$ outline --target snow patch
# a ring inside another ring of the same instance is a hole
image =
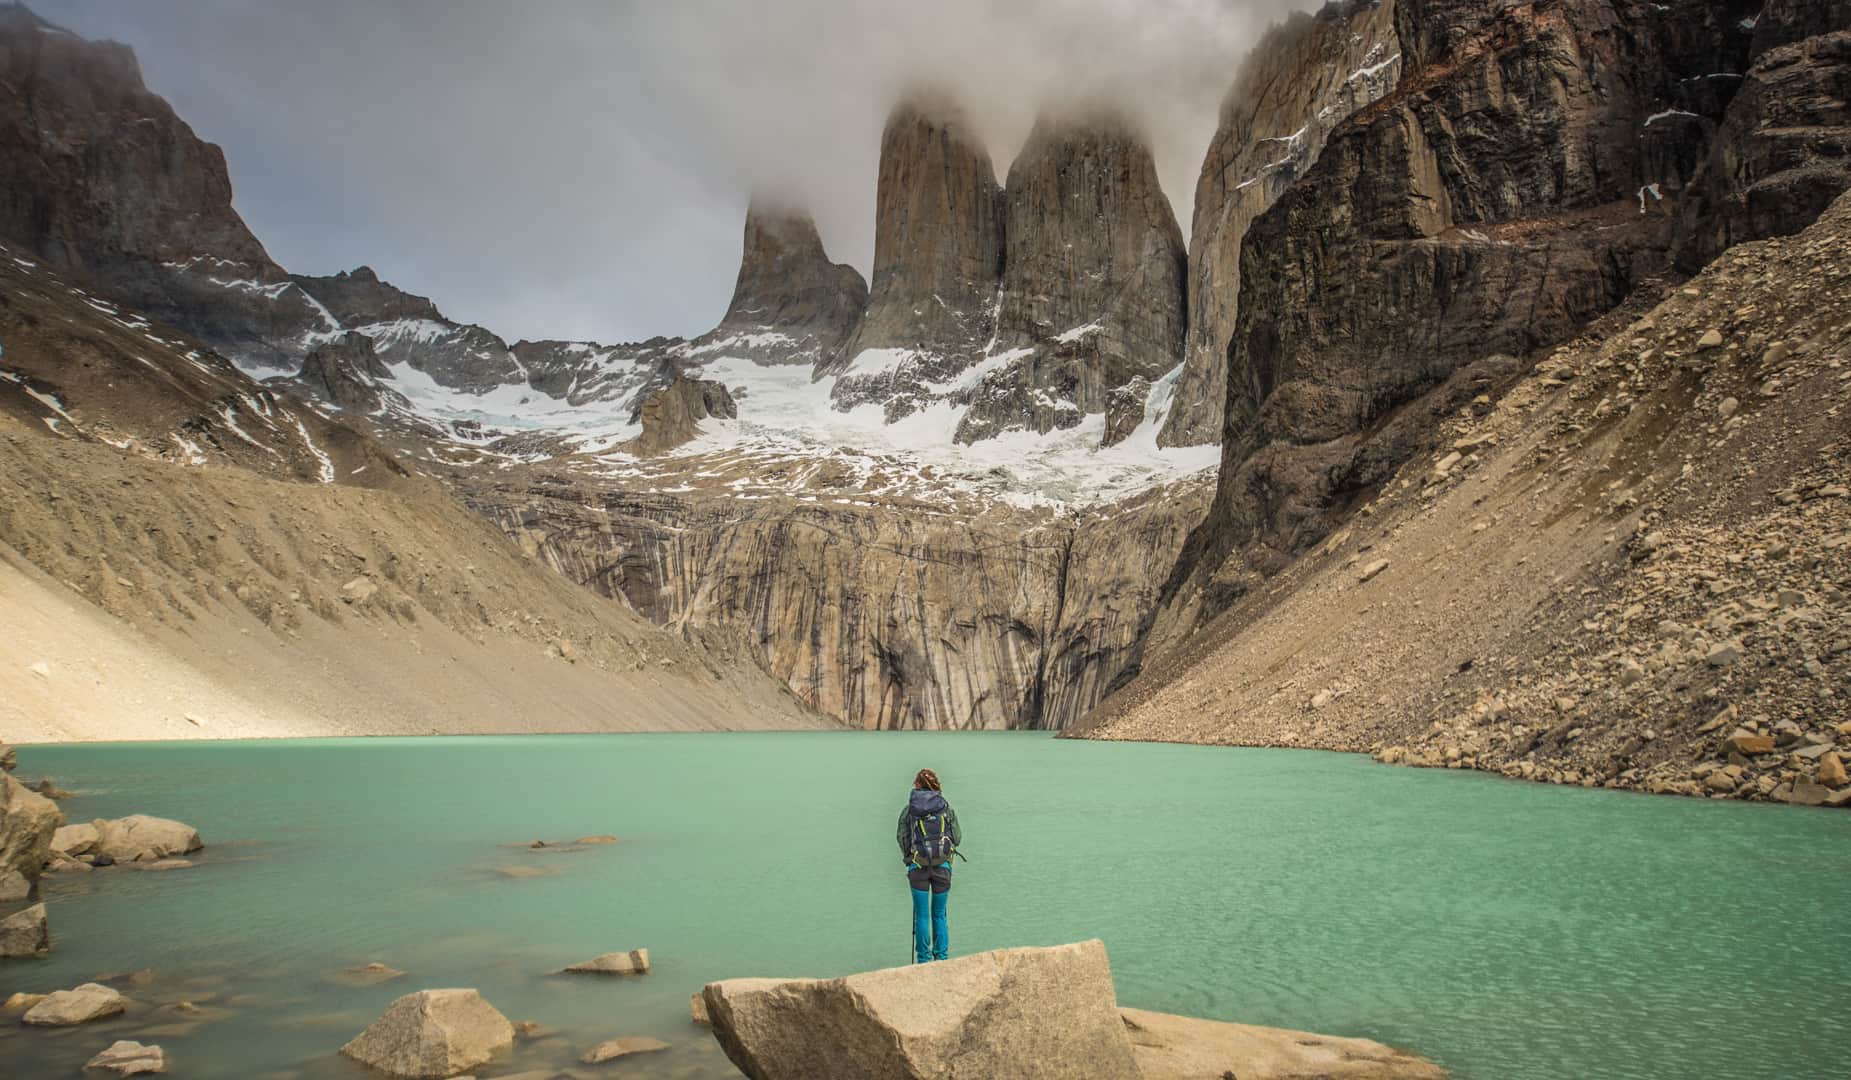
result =
[[[309,452],[317,460],[319,481],[325,484],[335,482],[335,468],[331,459],[314,441],[299,417],[292,414],[286,414],[297,430]],[[361,471],[357,469],[354,473]]]

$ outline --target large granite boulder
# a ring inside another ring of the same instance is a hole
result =
[[[29,882],[36,881],[50,854],[52,836],[66,819],[54,802],[30,790],[8,774],[0,773],[0,876],[12,871]]]
[[[109,857],[118,863],[156,860],[201,850],[203,844],[197,830],[180,822],[143,815],[132,815],[121,819],[112,820],[100,819],[92,823],[98,834],[93,850],[96,855]]]
[[[94,849],[99,838],[99,831],[96,825],[91,823],[77,823],[62,826],[56,829],[50,843],[50,850],[55,853],[76,857],[89,853]]]
[[[996,1077],[1089,1080],[1134,1080],[1139,1076],[1126,1030],[1119,1017],[1104,944],[1095,940],[1057,947],[1004,949],[936,963],[883,970],[826,980],[737,979],[709,984],[703,991],[716,1038],[735,1065],[754,1080],[857,1080],[867,1077],[901,1078]]]
[[[53,992],[32,1006],[22,1017],[22,1023],[35,1026],[71,1026],[101,1019],[122,1013],[126,1007],[126,999],[114,989],[97,983],[86,983],[73,989]]]
[[[1296,1031],[1198,1019],[1125,1008],[1120,1011],[1129,1034],[1142,1080],[1220,1080],[1232,1074],[1242,1080],[1286,1080],[1314,1077],[1324,1080],[1441,1080],[1446,1072],[1429,1062],[1371,1040],[1325,1036]]]
[[[459,1075],[490,1061],[496,1053],[513,1045],[514,1026],[473,989],[422,990],[396,999],[379,1019],[340,1050],[343,1055],[388,1075],[409,1078],[445,1078]]]
[[[45,904],[40,903],[0,920],[0,958],[20,958],[46,955],[50,950],[50,938]]]

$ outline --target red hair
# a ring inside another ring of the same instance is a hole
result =
[[[938,791],[942,791],[939,780],[933,770],[926,768],[919,771],[916,775],[914,783],[915,789]]]

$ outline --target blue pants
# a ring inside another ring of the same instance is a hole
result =
[[[927,869],[915,868],[908,874],[913,907],[913,926],[915,963],[948,959],[949,943],[947,904],[951,873],[947,866]]]

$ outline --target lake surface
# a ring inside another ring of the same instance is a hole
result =
[[[967,833],[950,905],[954,955],[1003,946],[1105,939],[1122,1004],[1382,1040],[1430,1056],[1464,1079],[1844,1076],[1851,1000],[1841,929],[1851,902],[1851,814],[1521,784],[1475,774],[1382,767],[1362,757],[1305,752],[1058,741],[1036,734],[835,733],[444,738],[46,747],[21,750],[23,777],[48,773],[79,794],[63,804],[73,821],[141,812],[187,820],[209,843],[195,869],[166,873],[114,871],[46,879],[56,945],[49,959],[0,965],[0,994],[66,988],[104,973],[153,968],[152,980],[122,989],[144,1005],[212,995],[207,1021],[188,1034],[158,1011],[58,1032],[0,1023],[0,1076],[72,1078],[97,1049],[155,1027],[174,1076],[359,1080],[372,1075],[335,1054],[397,995],[425,987],[474,986],[506,1015],[557,1029],[478,1075],[568,1064],[597,1040],[651,1034],[675,1045],[665,1054],[579,1070],[588,1077],[734,1076],[706,1031],[688,1022],[688,996],[708,980],[744,975],[829,975],[905,963],[910,949],[909,905],[891,833],[916,768],[935,767]],[[625,980],[550,975],[567,963],[634,946],[651,949],[654,972]],[[329,973],[373,960],[411,973],[388,984],[354,989]],[[623,842],[574,853],[537,853],[507,844],[605,833]],[[545,869],[543,877],[505,877],[501,868]]]

